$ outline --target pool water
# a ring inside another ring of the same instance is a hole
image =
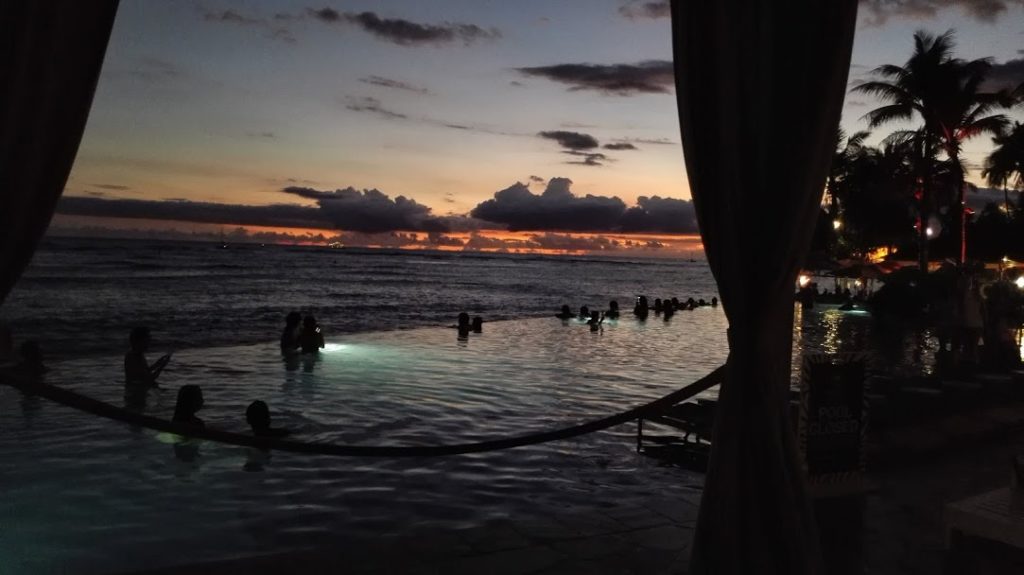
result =
[[[270,453],[207,442],[182,446],[170,436],[98,418],[0,387],[0,449],[5,465],[0,477],[0,573],[113,572],[312,547],[351,536],[411,532],[425,526],[470,527],[505,517],[538,518],[642,498],[654,490],[702,482],[701,475],[660,465],[635,453],[633,423],[570,440],[489,453],[440,458],[390,459],[347,458]],[[163,388],[150,392],[146,412],[169,419],[179,385],[199,384],[206,401],[200,414],[207,426],[246,432],[244,411],[257,398],[269,403],[275,425],[291,428],[294,439],[364,445],[431,445],[491,439],[572,425],[645,403],[698,379],[726,361],[725,316],[721,309],[708,307],[639,323],[631,316],[607,323],[595,334],[584,323],[547,318],[486,323],[482,332],[460,341],[454,329],[436,328],[357,334],[331,339],[320,356],[284,362],[274,344],[180,350],[160,379]],[[51,365],[48,381],[115,404],[123,403],[122,358],[106,356],[69,360]],[[155,340],[150,360],[165,352]]]

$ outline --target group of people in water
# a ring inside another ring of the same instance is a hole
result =
[[[712,297],[709,303],[702,298],[697,300],[689,298],[684,302],[675,297],[663,299],[656,298],[652,308],[646,296],[638,296],[632,313],[640,320],[646,320],[652,311],[656,315],[662,315],[666,321],[672,317],[676,311],[691,310],[705,306],[718,307],[718,297]],[[592,310],[586,305],[581,306],[578,314],[573,313],[569,305],[563,305],[556,317],[565,321],[576,318],[587,323],[592,331],[599,331],[605,319],[614,320],[620,317],[619,303],[615,300],[610,300],[607,311]]]
[[[158,379],[172,358],[172,353],[165,354],[151,364],[147,360],[145,355],[151,343],[151,333],[147,327],[136,327],[129,334],[129,350],[124,357],[125,387],[125,401],[127,407],[139,409],[145,406],[145,398],[148,391],[159,386]],[[192,383],[178,388],[175,406],[172,418],[173,422],[200,428],[205,426],[204,422],[197,414],[204,406],[204,399],[201,387]],[[272,427],[269,406],[263,401],[257,400],[250,403],[245,412],[245,419],[256,437],[282,437],[289,433],[288,429]],[[310,323],[314,328],[313,333],[320,335],[318,349],[323,346],[323,340],[314,318]],[[301,317],[297,314],[289,314],[287,322],[295,329],[300,321],[294,319],[293,315]],[[285,338],[282,336],[282,350],[285,350]],[[293,349],[298,349],[304,347],[301,342]],[[297,334],[297,339],[304,334]],[[313,317],[307,316],[307,321]]]
[[[314,353],[325,347],[324,337],[321,328],[314,316],[310,315],[303,317],[300,313],[292,311],[286,317],[286,324],[281,336],[280,343],[281,350],[283,354],[304,353]]]
[[[470,332],[477,333],[482,333],[482,327],[483,321],[480,316],[474,316],[471,321],[469,314],[465,312],[461,312],[458,316],[457,323],[454,327],[458,330],[458,339],[466,339]]]

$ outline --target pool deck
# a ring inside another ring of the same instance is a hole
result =
[[[643,505],[630,507],[613,505],[584,515],[555,516],[545,520],[518,521],[511,519],[493,522],[477,528],[458,530],[428,530],[400,537],[384,535],[363,540],[340,541],[336,548],[251,557],[138,572],[137,575],[215,574],[226,575],[265,573],[430,574],[632,574],[686,574],[700,491],[688,489],[684,496],[653,497]]]

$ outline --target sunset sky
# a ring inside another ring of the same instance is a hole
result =
[[[173,229],[184,232],[251,225],[278,233],[305,233],[306,229],[334,230],[348,244],[460,248],[473,238],[541,242],[570,236],[597,245],[646,249],[694,250],[694,218],[683,162],[672,82],[670,25],[664,3],[609,0],[370,2],[149,1],[122,0],[89,122],[54,229]],[[850,77],[854,83],[879,63],[903,63],[911,52],[913,30],[956,31],[960,58],[994,57],[999,81],[1024,81],[1024,1],[904,0],[896,4],[875,0],[862,4]],[[857,94],[847,96],[842,125],[849,132],[867,127],[859,118],[876,103]],[[977,167],[991,147],[987,137],[967,145],[965,159]],[[874,134],[873,143],[892,130],[886,127]]]

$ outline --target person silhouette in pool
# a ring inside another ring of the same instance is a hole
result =
[[[457,330],[457,339],[462,340],[466,340],[471,330],[470,318],[469,314],[465,312],[461,312],[458,316],[456,328]]]
[[[563,305],[560,312],[554,316],[563,320],[567,320],[571,319],[575,317],[570,308],[569,305]]]
[[[311,353],[318,353],[320,349],[325,347],[324,337],[321,328],[318,324],[314,316],[308,314],[303,321],[303,328],[299,338],[299,342],[302,353],[308,354]]]
[[[302,317],[300,313],[292,311],[286,317],[286,325],[282,333],[280,341],[280,346],[282,354],[289,354],[298,352],[300,348],[300,341]]]
[[[605,317],[609,319],[618,319],[620,314],[619,309],[619,303],[615,300],[611,300],[609,303],[609,310],[605,313]]]
[[[136,327],[130,333],[129,337],[130,349],[126,354],[124,360],[125,383],[124,396],[126,406],[136,409],[140,409],[145,407],[147,392],[150,388],[158,387],[157,379],[171,359],[170,353],[163,356],[151,365],[147,362],[145,354],[149,347],[151,340],[150,330],[146,327]]]
[[[198,385],[189,384],[179,388],[172,422],[185,425],[190,427],[201,428],[205,427],[204,422],[195,415],[204,405],[202,391]],[[176,458],[182,461],[190,463],[198,459],[200,440],[185,437],[180,439],[174,443],[173,450]]]
[[[471,327],[474,333],[482,333],[482,327],[483,321],[481,316],[475,316],[472,321]]]
[[[260,400],[256,400],[249,405],[246,411],[246,419],[252,430],[254,436],[261,437],[282,437],[286,436],[290,433],[288,429],[271,427],[271,418],[268,405],[264,402]]]
[[[137,327],[132,330],[129,337],[130,349],[126,354],[124,360],[125,380],[127,385],[131,386],[152,387],[157,385],[157,379],[171,358],[170,352],[163,356],[150,366],[144,356],[151,342],[150,330],[146,327]]]
[[[172,422],[181,423],[196,427],[204,427],[204,423],[202,419],[198,418],[196,414],[204,405],[203,395],[201,389],[198,385],[190,384],[179,388]]]

